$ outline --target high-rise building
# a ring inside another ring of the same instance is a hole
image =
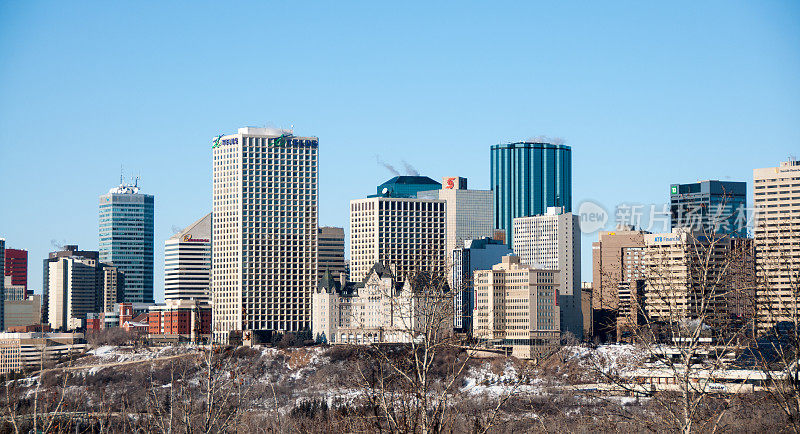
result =
[[[445,251],[445,222],[446,212],[445,201],[436,199],[375,197],[350,201],[350,266],[351,280],[361,281],[373,265],[379,262],[397,270],[397,278],[402,280],[418,272],[429,272],[444,275],[446,266]]]
[[[454,330],[467,333],[472,333],[472,315],[474,308],[474,292],[473,277],[476,270],[489,270],[495,265],[501,262],[503,257],[514,253],[504,242],[485,237],[479,239],[465,240],[462,247],[454,249],[451,253],[453,264],[451,274],[451,287],[454,292]]]
[[[50,252],[47,258],[43,260],[42,313],[41,317],[43,322],[47,322],[49,317],[49,299],[50,277],[50,264],[57,261],[62,258],[75,257],[81,257],[94,260],[99,262],[99,253],[96,251],[84,251],[78,250],[78,245],[64,245],[61,251]]]
[[[27,298],[28,294],[27,290],[28,254],[27,250],[15,249],[6,248],[5,251],[5,261],[4,276],[11,276],[11,285],[20,286],[24,287],[24,298]]]
[[[4,300],[24,300],[26,294],[24,285],[12,285],[12,276],[4,276]]]
[[[122,302],[122,296],[124,293],[124,273],[117,267],[101,263],[98,268],[99,278],[98,286],[101,298],[98,302],[101,312],[110,312],[115,310],[117,305]]]
[[[98,299],[97,280],[97,262],[94,258],[74,257],[63,257],[49,263],[48,322],[53,329],[72,330],[82,327],[87,313],[96,312]]]
[[[494,193],[494,211],[495,227],[506,231],[506,240],[512,241],[513,218],[545,214],[547,207],[563,207],[566,212],[570,212],[572,201],[571,174],[571,147],[564,145],[534,142],[518,142],[506,144],[492,145],[491,150],[491,165],[490,172],[491,188]]]
[[[494,236],[494,225],[491,190],[468,190],[467,185],[467,179],[459,177],[444,177],[442,189],[438,190],[418,192],[417,197],[427,199],[438,199],[446,201],[446,241],[445,246],[447,257],[447,269],[453,269],[452,254],[454,250],[463,246],[464,241]],[[448,272],[448,280],[452,287],[452,274]]]
[[[783,321],[795,323],[800,319],[800,298],[796,295],[800,286],[800,251],[797,247],[800,243],[800,173],[800,161],[789,159],[777,167],[754,169],[754,203],[756,210],[756,218],[754,230],[757,279],[759,284],[757,301],[758,307],[759,328],[763,330]]]
[[[205,303],[210,303],[211,298],[210,289],[211,281],[212,213],[209,213],[183,230],[165,241],[165,300],[194,300]]]
[[[318,272],[321,279],[326,271],[330,271],[334,279],[338,280],[343,273],[346,277],[345,254],[344,229],[339,227],[320,227],[318,233]]]
[[[742,300],[752,299],[753,290],[752,256],[746,246],[750,241],[725,236],[707,237],[703,231],[692,231],[678,228],[669,233],[644,234],[645,247],[643,256],[644,272],[644,285],[643,309],[652,321],[678,322],[688,319],[702,318],[705,324],[723,331],[730,331],[730,322],[734,320],[742,324],[752,318],[748,308],[742,309]],[[628,282],[632,295],[634,291],[634,282]]]
[[[671,222],[672,228],[687,228],[691,230],[703,232],[707,234],[728,235],[742,237],[747,237],[746,192],[746,182],[737,182],[710,180],[695,183],[683,184],[672,184],[670,188]]]
[[[123,183],[99,197],[99,242],[100,262],[113,264],[125,273],[125,287],[123,298],[125,302],[153,303],[154,222],[154,196],[139,193],[138,185],[127,185]]]
[[[509,255],[503,257],[501,263],[495,265],[489,270],[477,270],[474,275],[475,287],[475,303],[473,329],[473,337],[487,343],[495,342],[495,346],[511,348],[513,356],[529,359],[543,354],[558,345],[560,339],[559,316],[560,307],[557,298],[559,283],[558,270],[537,269],[530,265],[522,264],[518,256]]]
[[[0,276],[5,276],[4,270],[5,262],[5,239],[0,237]],[[0,331],[5,331],[5,326],[3,322],[5,313],[4,310],[4,306],[0,308]],[[0,279],[0,300],[5,300],[5,291],[4,284],[5,278]]]
[[[631,227],[620,227],[614,231],[601,231],[597,242],[592,243],[593,278],[592,287],[592,315],[593,321],[591,327],[593,336],[603,342],[616,339],[617,333],[617,318],[619,314],[619,299],[620,283],[629,283],[644,278],[643,258],[644,242],[644,235],[648,232],[635,230]],[[627,285],[622,290],[629,291],[631,285]]]
[[[212,271],[213,337],[218,342],[228,342],[232,332],[242,332],[243,339],[254,339],[253,332],[296,331],[311,330],[311,296],[317,282],[318,188],[318,139],[314,137],[294,137],[290,131],[265,128],[243,127],[235,134],[217,137],[213,146],[213,220]]]
[[[583,324],[581,308],[580,223],[580,217],[569,212],[564,212],[562,208],[549,207],[544,215],[515,218],[513,224],[513,252],[520,257],[521,262],[537,269],[546,269],[559,270],[559,283],[558,304],[560,308],[560,331],[572,333],[578,340],[583,338]]]

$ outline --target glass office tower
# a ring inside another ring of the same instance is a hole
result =
[[[493,145],[491,149],[491,165],[490,176],[491,188],[494,192],[494,211],[495,227],[506,231],[506,239],[511,246],[512,234],[512,222],[514,218],[544,214],[548,207],[563,207],[565,212],[571,212],[572,197],[571,178],[571,147],[563,145],[533,142],[518,142],[514,143]]]
[[[672,184],[670,188],[671,218],[671,224],[673,229],[681,227],[688,228],[709,234],[728,235],[739,237],[747,237],[746,216],[747,201],[746,196],[746,182],[736,182],[711,180],[685,184]]]
[[[137,185],[122,184],[99,197],[99,247],[100,261],[117,267],[125,274],[125,286],[122,301],[126,302],[153,303],[154,227],[154,195],[140,194]]]

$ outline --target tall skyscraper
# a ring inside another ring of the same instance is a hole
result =
[[[558,304],[560,308],[560,331],[570,332],[578,339],[582,339],[583,327],[581,305],[580,226],[580,217],[556,207],[549,207],[544,215],[515,218],[513,224],[513,250],[520,258],[522,263],[537,269],[559,270],[559,283]]]
[[[709,234],[728,235],[740,237],[747,237],[746,216],[746,182],[736,182],[709,180],[695,183],[683,184],[672,184],[670,188],[671,222],[672,228],[687,228]]]
[[[451,253],[452,257],[451,286],[454,292],[454,329],[467,333],[472,333],[472,315],[474,308],[474,273],[478,270],[489,270],[495,265],[501,262],[503,257],[514,253],[504,242],[487,237],[483,238],[464,241],[462,247],[454,249]]]
[[[346,273],[345,264],[345,256],[344,229],[339,227],[320,227],[318,233],[318,270],[319,278],[322,278],[326,271],[330,272],[334,279],[339,280],[342,273]]]
[[[165,300],[194,300],[205,303],[211,303],[211,286],[212,213],[210,213],[165,241]]]
[[[459,177],[444,177],[441,190],[425,191],[417,193],[417,197],[427,199],[437,199],[444,200],[446,204],[446,252],[448,269],[452,269],[453,250],[463,247],[465,241],[487,237],[492,237],[494,233],[494,225],[491,190],[468,190],[467,185],[467,179]],[[448,282],[452,285],[452,274],[448,272]]]
[[[7,248],[5,251],[5,267],[4,272],[5,276],[10,276],[12,285],[24,287],[24,298],[27,298],[28,294],[27,290],[28,254],[27,250],[13,249]]]
[[[797,322],[800,318],[800,298],[796,295],[800,286],[800,251],[797,247],[800,242],[800,161],[790,158],[777,167],[754,169],[754,204],[756,209],[755,234],[755,247],[757,278],[759,285],[757,301],[758,309],[759,326],[762,330],[770,327],[781,321]]]
[[[100,262],[111,263],[125,273],[125,288],[123,298],[123,302],[132,302],[153,303],[154,225],[154,196],[140,193],[138,186],[122,184],[99,197],[99,244]]]
[[[402,281],[418,272],[430,272],[443,275],[446,269],[445,248],[445,201],[436,199],[374,197],[365,199],[354,200],[350,201],[350,271],[352,280],[360,282],[377,261],[395,269],[398,280]]]
[[[318,139],[314,137],[294,137],[290,131],[265,128],[243,127],[235,134],[217,137],[213,146],[213,222],[212,271],[213,335],[216,342],[228,342],[231,332],[241,332],[245,339],[257,331],[278,331],[295,332],[311,329],[311,297],[317,281],[318,189]]]
[[[494,193],[494,211],[495,227],[506,231],[506,240],[512,241],[513,218],[545,214],[547,207],[563,207],[565,211],[570,212],[572,201],[571,174],[571,147],[564,145],[534,142],[518,142],[514,143],[493,145],[491,149],[491,161],[490,174],[491,188]]]

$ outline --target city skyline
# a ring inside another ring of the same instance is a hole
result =
[[[800,39],[797,5],[758,6],[735,4],[724,10],[711,4],[666,10],[613,6],[594,22],[595,5],[578,12],[567,6],[532,6],[477,14],[453,9],[453,22],[438,26],[414,4],[393,15],[386,5],[355,13],[347,8],[307,12],[287,6],[271,8],[281,19],[268,30],[246,31],[247,24],[223,32],[208,32],[217,18],[197,12],[180,23],[181,35],[167,38],[159,26],[176,17],[180,7],[150,14],[150,27],[114,29],[128,12],[121,6],[106,20],[98,19],[101,11],[27,5],[3,5],[0,52],[5,60],[0,72],[0,171],[7,177],[0,185],[5,204],[0,210],[0,233],[8,247],[28,250],[29,288],[41,292],[41,276],[35,270],[56,242],[97,250],[96,199],[118,178],[120,165],[141,176],[142,193],[156,195],[155,247],[211,209],[211,137],[244,126],[271,122],[320,139],[320,225],[348,227],[348,202],[372,193],[375,185],[393,176],[376,158],[400,168],[408,161],[419,174],[436,179],[452,174],[470,179],[470,188],[489,189],[489,146],[543,134],[562,137],[573,150],[573,211],[584,198],[602,203],[609,212],[620,202],[669,203],[669,184],[712,179],[748,182],[748,203],[752,203],[752,169],[775,166],[795,150],[800,137],[797,77],[800,59],[793,49]],[[260,59],[252,72],[240,72],[227,61],[249,51],[300,23],[313,28],[309,37],[279,40],[276,56],[318,59],[318,73],[293,65],[285,72]],[[360,18],[382,18],[388,26],[419,25],[423,30],[402,40],[377,33],[373,41],[353,42],[357,33],[346,30]],[[155,299],[163,300],[163,249],[155,248]],[[360,57],[355,69],[323,48],[338,42],[351,47],[346,58]],[[590,277],[593,234],[582,236],[582,275]],[[130,44],[127,37],[144,41],[131,61],[107,47]],[[526,34],[511,28],[538,17],[541,28]],[[262,99],[269,94],[287,103],[265,110]],[[496,29],[479,37],[467,31],[479,23]],[[239,105],[229,104],[225,97],[251,91]],[[193,38],[205,43],[208,48],[185,51]],[[531,69],[542,61],[555,65],[552,71]],[[451,47],[441,62],[435,60],[443,43]],[[62,71],[58,80],[40,73],[54,68]],[[244,15],[234,7],[218,19]],[[184,56],[177,66],[166,66],[180,51]],[[321,35],[338,35],[320,49]],[[575,30],[568,35],[554,30],[567,25]],[[512,36],[518,38],[506,48],[498,44]],[[57,56],[64,43],[76,47]],[[317,103],[310,106],[302,98],[312,95]],[[685,29],[681,36],[672,34],[676,25]],[[373,78],[397,69],[381,81]],[[91,36],[109,34],[107,42]],[[705,14],[716,20],[695,19]]]

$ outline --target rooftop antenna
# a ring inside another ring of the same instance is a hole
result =
[[[124,181],[123,178],[124,171],[123,170],[123,166],[121,163],[120,170],[120,185],[123,185]]]

